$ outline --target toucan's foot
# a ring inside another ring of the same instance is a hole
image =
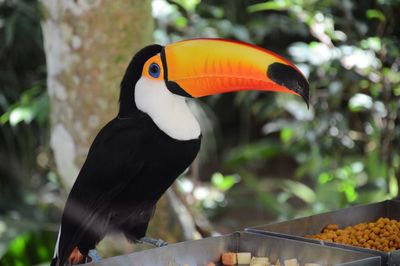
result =
[[[100,255],[99,255],[95,249],[91,249],[93,250],[89,250],[88,255],[88,257],[92,260],[90,261],[96,262],[100,261],[102,259]]]
[[[92,262],[97,262],[101,260],[102,259],[95,249],[89,250],[88,254],[87,255],[83,255],[79,250],[76,246],[69,257],[68,262],[66,265],[73,265]]]
[[[143,237],[137,242],[142,243],[146,243],[152,245],[156,247],[162,247],[167,245],[169,244],[165,241],[161,239],[155,239],[150,237],[144,236],[146,237]]]
[[[67,265],[72,265],[84,263],[86,262],[86,260],[85,256],[81,253],[77,247],[75,247],[71,253],[68,259],[68,261]]]

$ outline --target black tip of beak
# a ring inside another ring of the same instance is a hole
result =
[[[289,89],[302,96],[302,97],[306,103],[309,109],[309,86],[308,82],[300,72],[294,68],[288,65],[280,63],[273,63],[268,67],[267,74],[268,78],[280,85],[285,87]]]

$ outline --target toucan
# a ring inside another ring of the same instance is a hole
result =
[[[118,115],[102,128],[91,145],[85,162],[71,190],[66,202],[58,234],[52,265],[63,266],[87,261],[89,253],[108,232],[122,232],[128,240],[135,243],[147,239],[146,232],[150,220],[155,210],[156,203],[177,177],[187,169],[195,158],[199,150],[202,136],[199,124],[186,102],[186,98],[196,98],[216,94],[245,90],[275,91],[299,95],[308,103],[309,95],[309,83],[295,65],[277,54],[262,48],[245,43],[222,39],[190,39],[162,46],[154,44],[141,49],[130,61],[120,85],[119,110]]]

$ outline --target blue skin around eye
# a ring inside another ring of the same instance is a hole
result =
[[[153,63],[149,66],[149,70],[148,71],[151,76],[155,78],[158,78],[160,74],[160,68],[158,64],[154,63]]]

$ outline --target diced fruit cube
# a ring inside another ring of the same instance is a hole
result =
[[[251,257],[251,253],[249,252],[241,252],[237,253],[237,263],[240,264],[250,264]]]
[[[224,265],[235,265],[237,264],[237,260],[236,253],[228,252],[226,252],[222,254],[221,259],[221,260]]]

